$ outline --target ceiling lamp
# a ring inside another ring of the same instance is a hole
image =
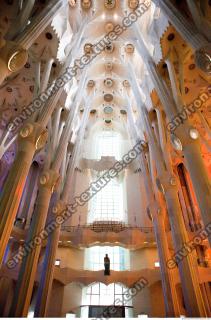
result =
[[[93,50],[92,47],[93,49],[93,45],[89,43],[86,43],[84,46],[84,50],[85,54],[91,54]]]
[[[129,0],[128,3],[129,8],[132,9],[136,9],[137,8],[139,4],[139,0]]]
[[[113,80],[110,78],[108,78],[104,80],[104,83],[106,87],[111,88],[113,85]]]
[[[105,94],[104,96],[104,100],[107,102],[111,102],[113,99],[113,95],[111,94]]]
[[[104,109],[104,113],[107,114],[111,114],[113,112],[113,108],[109,106],[106,106]]]
[[[112,31],[114,28],[114,24],[111,22],[107,22],[109,23],[106,23],[105,27],[105,31],[108,33]]]
[[[116,5],[116,1],[114,0],[104,0],[104,5],[106,9],[113,9]]]
[[[95,86],[95,82],[93,80],[89,80],[87,85],[89,88],[93,88]]]
[[[114,49],[114,45],[111,43],[105,46],[105,52],[108,53],[112,53]]]
[[[107,72],[111,72],[113,69],[113,63],[112,62],[108,62],[105,64],[105,68]]]
[[[126,53],[130,54],[134,53],[134,46],[131,44],[127,44],[125,48]]]
[[[91,8],[92,2],[91,4],[91,0],[81,0],[81,4],[82,8],[86,10]]]

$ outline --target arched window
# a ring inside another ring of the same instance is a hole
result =
[[[128,301],[128,295],[126,300],[126,296],[125,298],[127,287],[121,284],[115,284],[113,283],[107,286],[105,284],[101,283],[96,283],[86,287],[83,289],[82,298],[82,305],[86,305],[90,306],[93,305],[97,306],[104,305],[115,305],[118,298],[118,305],[120,305],[125,306],[123,305],[131,306],[132,304],[132,299]]]

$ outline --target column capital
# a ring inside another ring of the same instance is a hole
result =
[[[178,179],[175,175],[167,172],[161,175],[157,176],[156,181],[156,183],[158,190],[164,194],[167,192],[165,191],[171,189],[175,189],[177,190],[179,188]]]
[[[38,150],[44,147],[45,144],[47,140],[48,133],[47,129],[42,127],[42,126],[35,122],[29,122],[25,124],[24,124],[22,128],[20,129],[18,138],[20,145],[21,150],[26,150],[28,144],[30,144],[34,145],[35,149]]]
[[[189,124],[190,123],[183,123],[175,129],[174,133],[171,136],[171,141],[174,148],[178,151],[183,151],[184,147],[188,145],[198,144],[199,138],[199,133],[197,129]]]
[[[52,211],[55,216],[59,216],[65,209],[66,211],[67,205],[64,201],[60,200],[55,204],[55,205],[52,210]]]
[[[1,72],[0,83],[4,81],[5,77],[9,76],[11,73],[19,71],[24,66],[28,59],[28,53],[25,49],[13,42],[7,41],[3,40],[5,39],[0,39],[0,48],[1,46],[0,55],[0,70]]]
[[[39,181],[40,185],[45,188],[50,189],[52,193],[56,190],[59,184],[60,174],[53,170],[45,170],[41,175]]]
[[[206,74],[210,76],[211,74],[211,44],[204,46],[201,48],[197,50],[196,50],[195,54],[195,58],[196,64],[198,67],[200,69],[206,73]]]

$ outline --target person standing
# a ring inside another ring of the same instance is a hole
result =
[[[108,254],[106,254],[104,258],[104,269],[105,267],[104,271],[104,275],[110,275],[110,260],[108,256]]]

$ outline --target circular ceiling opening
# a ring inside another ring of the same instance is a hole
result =
[[[113,112],[113,108],[109,106],[106,106],[104,109],[104,113],[107,114],[111,114]]]
[[[94,87],[95,83],[93,80],[89,80],[87,86],[91,88]]]
[[[106,72],[107,71],[109,72],[113,70],[113,66],[112,62],[107,62],[105,65]]]
[[[111,88],[113,85],[113,80],[110,78],[108,78],[104,80],[104,83],[106,87]]]
[[[125,48],[126,53],[130,54],[134,53],[134,48],[133,44],[127,44]]]
[[[95,114],[96,113],[96,109],[92,109],[90,112],[90,114]]]
[[[108,53],[112,53],[114,49],[114,45],[111,43],[105,46],[105,52]]]
[[[113,99],[113,95],[111,94],[105,94],[104,96],[104,100],[107,102],[111,102]]]
[[[113,9],[115,7],[116,3],[116,1],[114,0],[104,0],[104,5],[106,9]]]
[[[128,80],[124,80],[123,82],[123,86],[126,87],[130,87],[130,84]]]
[[[106,119],[105,122],[107,124],[111,124],[112,121],[108,119]]]

